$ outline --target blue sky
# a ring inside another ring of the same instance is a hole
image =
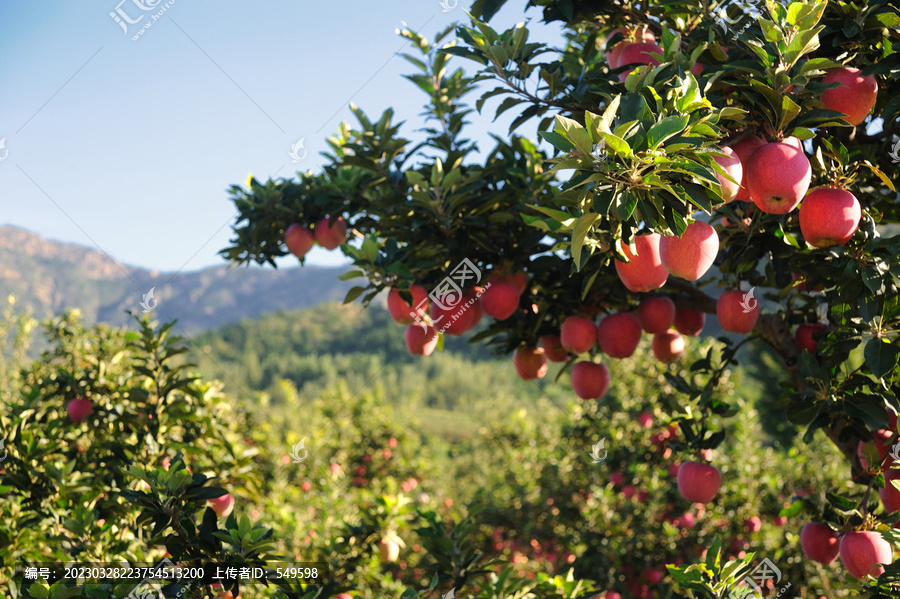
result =
[[[0,3],[0,80],[5,93],[0,100],[0,139],[6,138],[7,157],[0,164],[0,222],[22,227],[50,239],[96,247],[123,263],[161,271],[192,270],[224,264],[216,252],[227,245],[234,211],[225,191],[230,184],[246,182],[247,174],[288,176],[298,168],[318,170],[326,140],[343,120],[354,122],[347,106],[351,100],[374,118],[389,106],[408,124],[402,133],[409,138],[417,127],[425,96],[401,76],[413,68],[397,55],[405,43],[394,31],[404,23],[429,37],[454,21],[466,21],[467,0],[445,13],[438,0],[355,2],[274,1],[254,3],[229,0],[201,3],[176,0],[134,41],[140,27],[167,4],[163,0],[84,0],[77,3]],[[524,0],[514,0],[491,21],[500,30],[531,17],[534,38],[561,45],[560,29],[539,24],[539,11],[523,12]],[[486,136],[492,110],[475,117],[474,135],[485,149],[492,145]],[[340,253],[315,249],[308,262],[325,266],[341,261]],[[287,152],[301,136],[309,157],[293,165]],[[132,20],[127,35],[109,14],[117,10]],[[518,131],[533,138],[535,123]],[[143,12],[136,3],[156,6]],[[496,128],[505,134],[504,118]]]

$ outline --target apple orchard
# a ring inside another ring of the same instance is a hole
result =
[[[345,301],[371,302],[382,291],[411,353],[429,357],[442,342],[431,322],[447,315],[428,296],[463,258],[478,266],[484,278],[463,292],[464,300],[491,286],[445,333],[460,336],[482,322],[471,342],[490,344],[525,380],[545,378],[549,362],[562,364],[558,382],[603,411],[603,398],[620,362],[629,359],[646,336],[664,372],[714,319],[729,336],[690,367],[690,376],[666,374],[682,399],[668,411],[682,441],[683,464],[677,474],[678,491],[687,502],[716,503],[722,472],[702,457],[723,442],[722,423],[738,409],[716,395],[717,384],[741,347],[768,346],[776,352],[792,383],[783,393],[783,416],[803,429],[805,439],[824,434],[846,456],[855,491],[848,495],[828,494],[829,503],[801,532],[805,557],[828,565],[836,559],[876,597],[897,596],[900,566],[891,567],[900,537],[891,532],[900,500],[890,449],[896,437],[900,252],[898,197],[893,185],[900,167],[891,157],[900,109],[899,9],[886,2],[759,2],[759,18],[710,2],[585,2],[534,0],[545,20],[562,26],[569,44],[558,50],[530,39],[525,23],[498,30],[488,23],[504,1],[475,1],[472,22],[443,32],[432,42],[411,31],[402,31],[414,50],[407,58],[417,71],[407,78],[427,96],[427,120],[421,144],[404,139],[390,109],[375,121],[356,108],[357,127],[344,126],[330,140],[323,171],[231,188],[238,211],[233,246],[221,252],[233,262],[269,262],[290,252],[302,260],[314,244],[343,250],[364,282],[351,290]],[[508,132],[497,129],[479,161],[465,125],[489,110],[515,115]],[[725,575],[710,564],[670,570],[684,588],[713,590]]]

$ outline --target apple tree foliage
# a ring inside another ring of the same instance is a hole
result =
[[[235,263],[269,263],[288,253],[282,244],[286,228],[295,222],[310,228],[322,218],[344,216],[352,230],[352,240],[341,248],[356,268],[345,276],[363,280],[345,299],[368,304],[384,288],[434,287],[465,257],[485,272],[526,270],[531,280],[514,317],[491,323],[471,340],[492,345],[498,354],[511,354],[520,344],[535,345],[542,334],[556,334],[566,316],[633,310],[642,297],[624,288],[612,264],[640,231],[679,236],[694,219],[714,223],[721,243],[713,272],[695,284],[671,276],[662,291],[681,305],[714,314],[717,290],[754,287],[768,301],[753,333],[737,345],[729,339],[691,366],[691,377],[669,374],[683,401],[668,407],[684,433],[684,452],[712,448],[722,442],[722,420],[736,411],[714,391],[724,369],[734,363],[739,344],[766,344],[779,355],[789,379],[781,404],[787,419],[804,430],[804,440],[823,433],[845,454],[860,492],[855,496],[832,496],[825,514],[837,528],[887,530],[892,518],[875,505],[873,489],[884,483],[880,470],[861,466],[857,445],[863,440],[871,465],[881,462],[872,452],[871,431],[888,428],[888,411],[900,408],[898,262],[900,205],[893,183],[900,172],[897,123],[900,116],[900,10],[887,0],[759,2],[753,15],[714,0],[621,1],[530,0],[547,22],[560,24],[567,42],[561,49],[532,39],[527,24],[490,24],[506,0],[476,0],[468,23],[443,30],[431,42],[415,31],[401,31],[414,50],[405,56],[415,70],[406,78],[428,96],[425,127],[417,143],[403,137],[392,109],[375,121],[353,106],[358,126],[343,125],[331,139],[322,171],[262,182],[254,177],[230,190],[238,211],[232,243],[221,255]],[[813,171],[811,188],[840,182],[860,200],[864,218],[849,244],[817,250],[803,240],[796,210],[786,215],[766,214],[739,201],[724,203],[714,158],[725,144],[748,134],[775,142],[791,135],[805,141]],[[823,76],[837,66],[853,66],[876,78],[880,91],[870,119],[854,128],[822,106]],[[636,67],[622,83],[617,76],[627,68],[609,69],[603,51],[614,28],[647,25],[665,52],[658,65]],[[470,121],[490,113],[515,115],[509,128],[491,133],[495,145],[484,152],[466,135]],[[793,327],[823,318],[829,323],[815,354],[797,349]],[[715,584],[709,569],[677,573],[696,593]],[[900,576],[900,566],[882,575],[881,594]],[[794,509],[822,510],[798,501]],[[723,27],[723,10],[732,24]]]

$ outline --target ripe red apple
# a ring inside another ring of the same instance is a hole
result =
[[[803,151],[790,144],[779,142],[767,144],[756,150],[744,165],[744,171],[750,196],[755,205],[764,212],[772,214],[787,214],[797,207],[808,190],[812,174],[810,162]]]
[[[849,124],[856,126],[862,123],[872,110],[877,98],[878,86],[874,76],[862,76],[860,70],[852,67],[832,68],[821,81],[825,83],[838,83],[840,86],[823,91],[820,98],[825,109],[838,111],[847,115],[845,119]]]
[[[786,524],[787,520],[787,517],[783,516],[778,516],[774,518],[773,519],[773,523],[775,526],[782,527]]]
[[[690,336],[698,336],[703,329],[705,324],[705,313],[688,308],[676,306],[674,322],[675,329],[683,335]]]
[[[839,551],[842,563],[847,571],[858,580],[872,574],[876,578],[885,571],[881,564],[892,564],[892,549],[890,543],[883,538],[880,532],[872,531],[852,531],[845,534],[841,540]]]
[[[686,229],[681,237],[673,236],[664,236],[660,241],[660,256],[662,264],[669,273],[690,281],[696,280],[703,276],[713,264],[718,253],[719,239],[715,229],[707,223],[700,221],[694,221]]]
[[[691,529],[695,527],[696,523],[696,518],[692,513],[686,512],[678,519],[678,523],[681,528]]]
[[[636,488],[632,485],[628,485],[622,488],[622,492],[623,496],[627,499],[632,499],[636,494]]]
[[[342,216],[338,217],[332,225],[329,218],[325,216],[315,227],[314,232],[316,240],[322,247],[329,250],[333,250],[347,242],[347,225]]]
[[[531,380],[544,377],[548,370],[547,360],[544,349],[540,348],[525,346],[521,346],[515,350],[513,359],[516,371],[519,377],[524,380]]]
[[[210,499],[208,502],[213,511],[220,517],[227,517],[233,511],[235,500],[231,494],[226,493],[226,494],[214,499]]]
[[[621,599],[621,594],[615,591],[611,590],[607,591],[605,595],[605,599]]]
[[[462,293],[462,297],[455,305],[442,308],[436,303],[432,302],[429,312],[436,330],[441,331],[449,335],[459,336],[471,329],[480,321],[482,312],[480,304],[475,293],[467,290]]]
[[[658,333],[653,336],[652,343],[652,351],[657,360],[667,364],[677,361],[683,353],[685,345],[683,337],[678,333],[674,331],[667,331],[663,333]]]
[[[639,235],[634,238],[635,249],[637,253],[633,254],[628,246],[624,246],[624,253],[630,262],[615,260],[616,271],[623,284],[632,292],[642,292],[651,291],[662,287],[666,282],[669,273],[662,264],[660,256],[660,244],[661,236],[656,233],[646,235]]]
[[[620,472],[612,472],[609,476],[610,481],[615,487],[621,486],[624,481],[624,475]]]
[[[428,356],[432,354],[438,343],[438,335],[434,328],[423,322],[421,323],[415,323],[408,326],[405,333],[405,343],[410,354]]]
[[[630,313],[621,312],[609,315],[602,320],[597,327],[597,338],[603,352],[613,358],[627,358],[633,355],[640,342],[642,334],[641,324],[637,317]]]
[[[572,353],[579,354],[589,351],[595,344],[597,340],[597,328],[592,321],[586,318],[578,316],[570,316],[562,323],[560,334],[560,339],[563,347]]]
[[[571,376],[571,381],[573,389],[578,397],[585,400],[592,399],[599,399],[605,394],[609,386],[610,380],[610,374],[608,368],[604,365],[587,361],[583,361],[575,364],[572,369]]]
[[[823,523],[811,522],[802,527],[800,538],[801,546],[802,550],[806,557],[814,561],[827,565],[831,564],[838,556],[840,542],[837,533]]]
[[[654,42],[636,42],[625,46],[618,56],[618,67],[626,66],[630,64],[653,65],[660,65],[660,60],[663,56],[663,50],[659,45]],[[624,82],[633,69],[619,73],[618,77],[620,82]]]
[[[725,147],[721,151],[727,156],[715,156],[714,159],[736,183],[729,180],[722,175],[717,173],[716,175],[721,187],[723,200],[727,203],[736,199],[739,190],[743,175],[743,170],[741,160],[733,148]]]
[[[646,42],[656,42],[656,37],[647,26],[640,27],[628,30],[621,28],[614,29],[606,38],[606,43],[607,49],[606,58],[610,69],[617,69],[620,65],[620,56],[622,51],[630,44],[639,39]],[[609,40],[617,33],[622,33],[626,38],[610,48],[609,45]]]
[[[817,351],[818,342],[812,338],[814,333],[823,332],[827,329],[826,323],[805,323],[799,325],[796,330],[794,336],[796,345],[802,350],[806,350],[813,354]]]
[[[800,206],[799,214],[800,228],[805,240],[812,246],[820,248],[847,244],[856,232],[861,218],[861,207],[854,195],[847,190],[827,187],[821,187],[813,190],[806,196]]]
[[[296,223],[290,225],[285,232],[285,243],[289,252],[302,259],[308,251],[312,248],[315,243],[315,237],[312,231]]]
[[[500,271],[494,271],[488,276],[488,281],[492,282],[497,281],[501,281],[513,284],[521,295],[525,290],[530,280],[528,275],[523,269],[511,274]]]
[[[382,562],[389,563],[397,561],[399,557],[399,544],[393,536],[389,535],[381,539],[378,545],[380,558]]]
[[[755,327],[761,311],[759,303],[756,299],[747,297],[747,293],[739,290],[726,290],[717,301],[717,316],[721,327],[726,331],[743,334],[748,334]],[[751,305],[753,309],[747,310]]]
[[[747,171],[746,166],[752,154],[759,148],[766,144],[766,141],[754,135],[748,135],[732,145],[731,147],[739,159],[742,165],[742,172],[741,185],[736,195],[735,199],[743,201],[750,201],[750,196],[747,187]]]
[[[516,286],[513,283],[504,281],[494,281],[484,291],[479,301],[485,314],[498,320],[504,320],[510,317],[517,309],[519,305],[520,293]]]
[[[400,324],[411,324],[414,320],[412,313],[416,312],[420,319],[424,317],[428,310],[428,292],[424,287],[417,285],[412,285],[409,290],[412,296],[412,305],[406,302],[401,295],[399,289],[393,288],[389,291],[387,302],[387,307],[390,315],[394,321]],[[421,305],[418,309],[415,308]]]
[[[885,486],[879,490],[879,494],[886,512],[890,513],[900,511],[900,491],[893,485],[891,481],[896,480],[900,480],[900,470],[889,468],[884,471]]]
[[[663,333],[672,327],[674,323],[676,309],[673,301],[669,297],[661,296],[656,297],[650,297],[643,299],[639,305],[637,312],[637,316],[645,332],[652,334]]]
[[[762,524],[761,519],[757,516],[752,516],[745,521],[745,530],[749,533],[753,533],[757,532],[761,530]]]
[[[639,425],[645,428],[651,428],[653,424],[653,419],[652,415],[648,412],[644,412],[638,416],[638,422]]]
[[[647,567],[643,569],[642,574],[645,581],[651,585],[657,585],[662,579],[662,572],[656,569]]]
[[[679,467],[677,481],[679,491],[683,498],[694,503],[709,503],[715,498],[721,485],[721,474],[718,468],[711,465],[692,461],[686,461]]]
[[[91,400],[83,398],[78,398],[70,401],[67,407],[68,416],[73,423],[79,423],[92,413],[93,402]]]
[[[568,360],[569,354],[562,345],[559,337],[555,335],[544,335],[540,337],[541,346],[543,347],[546,358],[552,362],[563,362]]]

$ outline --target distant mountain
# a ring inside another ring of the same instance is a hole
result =
[[[296,309],[314,306],[323,302],[340,302],[353,283],[338,281],[338,276],[346,269],[311,267],[279,269],[248,267],[215,267],[193,272],[162,273],[120,264],[102,252],[84,246],[48,241],[33,233],[12,226],[0,226],[0,299],[12,293],[17,299],[17,306],[30,308],[36,317],[45,318],[69,308],[79,308],[87,321],[122,325],[130,319],[125,310],[141,314],[143,297],[152,289],[156,305],[153,316],[163,322],[177,318],[186,331],[205,330],[284,309]],[[145,305],[153,307],[153,300]]]

